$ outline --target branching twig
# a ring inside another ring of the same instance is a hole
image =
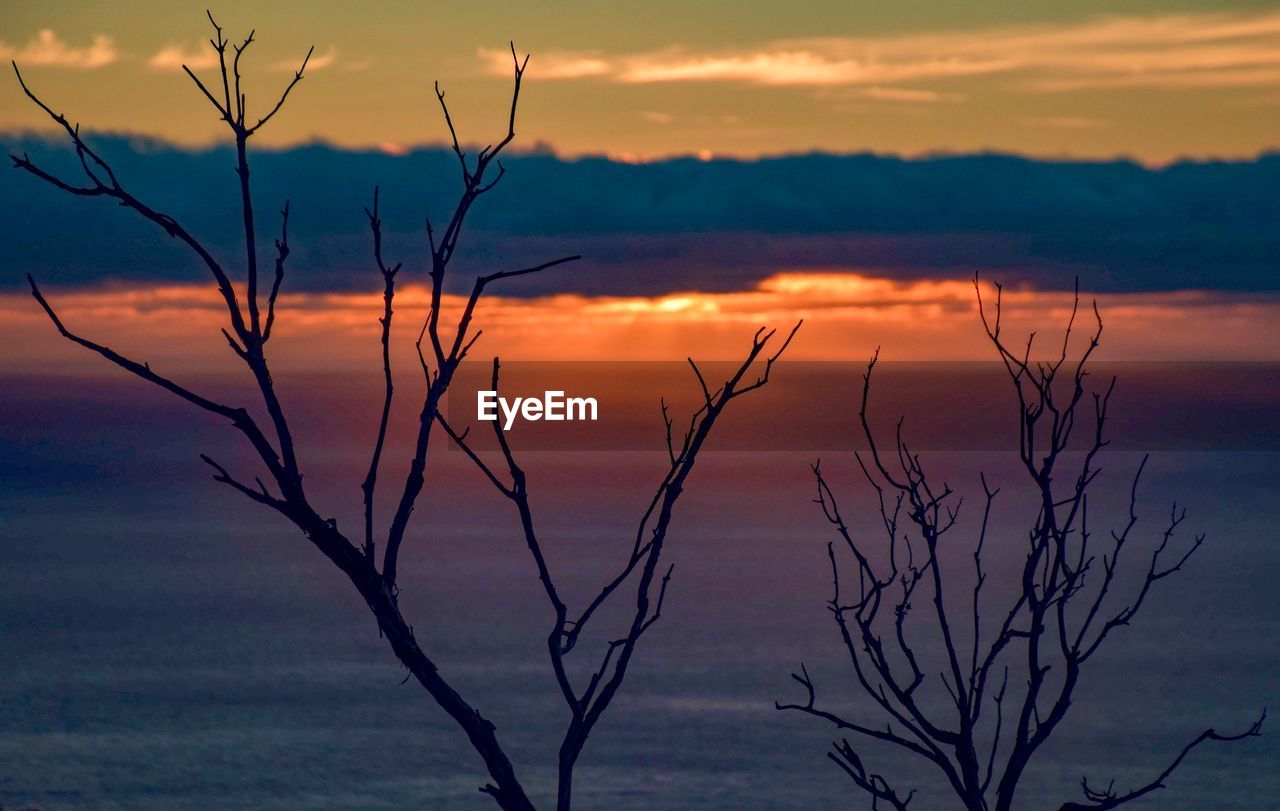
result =
[[[955,621],[939,554],[943,537],[958,524],[960,504],[949,504],[954,492],[944,481],[939,488],[906,443],[901,420],[891,448],[883,452],[871,425],[868,406],[879,351],[867,365],[858,417],[869,453],[854,455],[865,478],[876,493],[888,551],[876,552],[849,528],[819,464],[814,464],[818,504],[856,566],[856,596],[842,587],[841,566],[833,544],[828,545],[834,591],[830,607],[860,688],[902,733],[857,723],[818,707],[815,688],[805,669],[793,677],[806,689],[807,701],[776,706],[817,717],[842,729],[904,749],[932,763],[943,774],[962,807],[971,811],[1009,811],[1026,766],[1066,716],[1085,663],[1114,629],[1133,621],[1155,583],[1181,570],[1203,542],[1203,534],[1181,552],[1170,552],[1172,538],[1187,513],[1176,506],[1130,602],[1118,610],[1105,608],[1121,570],[1119,561],[1138,524],[1137,489],[1145,459],[1131,484],[1127,524],[1111,534],[1112,546],[1100,555],[1094,549],[1088,513],[1088,492],[1098,475],[1097,456],[1109,443],[1105,431],[1114,379],[1100,391],[1088,392],[1088,363],[1099,344],[1103,323],[1094,303],[1095,330],[1073,364],[1069,362],[1080,302],[1078,287],[1059,353],[1047,363],[1031,360],[1034,333],[1019,351],[1010,350],[1002,334],[1002,290],[998,285],[991,319],[975,278],[979,313],[985,330],[1006,371],[1016,399],[1019,461],[1035,488],[1037,515],[1029,532],[1027,554],[996,628],[983,628],[984,590],[988,577],[983,561],[997,489],[981,478],[985,502],[972,555],[973,584],[966,601],[967,629]],[[1260,732],[1261,720],[1243,735],[1223,736],[1209,730],[1190,744],[1155,781],[1124,795],[1084,785],[1087,804],[1066,803],[1061,811],[1111,808],[1159,788],[1193,748],[1207,740],[1235,741]],[[896,794],[885,779],[868,771],[853,746],[844,740],[828,755],[875,801],[898,808],[911,798]],[[929,680],[919,667],[918,636],[907,633],[908,617],[925,624],[946,671]],[[1072,441],[1092,410],[1093,423],[1087,444],[1074,456]],[[1014,681],[1024,683],[1020,697],[1009,694],[1012,667],[1026,668]],[[938,701],[923,702],[918,695],[926,680],[934,684]],[[928,612],[913,611],[922,592],[932,605]],[[997,689],[989,689],[997,667],[1005,673]],[[1085,580],[1101,557],[1101,577]],[[1080,460],[1074,471],[1059,471],[1071,458]],[[1005,655],[1021,647],[1022,664]],[[969,644],[962,658],[959,641],[967,633]],[[988,724],[982,719],[988,706],[996,717]]]

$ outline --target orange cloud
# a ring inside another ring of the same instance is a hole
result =
[[[89,45],[80,47],[70,45],[61,39],[50,29],[42,29],[21,48],[0,40],[0,58],[17,62],[20,67],[41,66],[88,70],[104,67],[116,61],[119,55],[112,37],[104,35],[94,35]]]
[[[307,71],[317,71],[333,66],[338,61],[337,49],[331,46],[322,53],[313,53],[307,63],[306,67]],[[303,61],[300,55],[298,58],[281,60],[269,64],[270,69],[283,72],[292,72],[297,70]],[[367,67],[362,63],[359,67]]]
[[[598,77],[621,83],[730,82],[770,86],[878,86],[882,100],[907,100],[888,91],[887,85],[988,75],[1025,75],[1029,80],[1026,89],[1055,92],[1095,87],[1157,87],[1256,86],[1280,81],[1280,12],[1257,13],[1213,13],[1099,17],[1075,24],[1004,26],[968,31],[871,37],[827,37],[770,41],[752,47],[693,52],[678,48],[618,55],[566,52],[539,54],[537,72],[540,79],[572,79]],[[492,73],[509,73],[510,57],[488,51],[482,53]],[[929,93],[914,87],[906,92]],[[930,100],[921,94],[912,100]]]
[[[572,54],[559,54],[551,53],[537,55],[537,74],[540,79],[577,79],[605,75],[611,72],[612,68],[610,61],[600,55],[592,53]],[[509,76],[513,69],[513,58],[510,50],[502,49],[479,48],[478,54],[484,64],[486,72],[498,76]]]
[[[167,44],[148,59],[148,68],[158,71],[181,71],[184,65],[193,70],[204,70],[216,67],[219,60],[216,52],[205,42],[190,48],[176,43]]]
[[[148,68],[157,71],[181,71],[184,66],[196,71],[212,69],[219,65],[218,53],[206,42],[190,47],[176,43],[167,44],[147,60]],[[307,64],[307,71],[318,71],[334,65],[338,60],[337,48],[331,46],[322,53],[313,54]],[[290,72],[297,70],[301,63],[301,56],[295,59],[278,60],[269,64],[268,68],[275,71]],[[354,71],[368,67],[368,62],[351,63],[348,67]]]

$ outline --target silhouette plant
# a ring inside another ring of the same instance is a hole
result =
[[[1115,378],[1100,392],[1086,386],[1089,362],[1101,339],[1102,320],[1094,303],[1095,328],[1081,354],[1070,360],[1071,338],[1080,304],[1078,292],[1059,352],[1048,362],[1032,361],[1034,333],[1020,351],[1011,350],[1002,336],[1000,286],[990,321],[975,277],[981,321],[1016,393],[1019,462],[1033,486],[1037,510],[1016,580],[992,596],[984,557],[997,489],[981,476],[983,496],[975,540],[958,550],[950,536],[959,519],[960,503],[951,487],[931,476],[905,440],[900,420],[893,444],[886,453],[872,430],[868,409],[878,351],[865,372],[858,418],[869,450],[855,455],[862,473],[878,498],[877,540],[869,541],[847,524],[820,464],[813,464],[818,504],[838,538],[827,546],[834,589],[829,605],[861,694],[869,698],[880,721],[868,721],[821,706],[813,679],[804,665],[793,677],[804,689],[804,701],[775,706],[822,719],[847,736],[834,743],[828,756],[878,808],[906,809],[916,793],[868,765],[863,744],[871,742],[933,765],[966,811],[1009,811],[1029,765],[1066,716],[1086,666],[1116,630],[1131,623],[1156,584],[1180,571],[1205,540],[1202,534],[1180,549],[1175,537],[1187,513],[1175,504],[1127,599],[1115,597],[1126,579],[1120,559],[1129,555],[1138,524],[1138,487],[1147,459],[1139,465],[1129,487],[1127,519],[1105,542],[1097,540],[1090,525],[1088,496],[1100,472],[1098,455],[1108,444],[1105,429]],[[1161,788],[1194,749],[1210,741],[1236,741],[1260,734],[1266,712],[1244,732],[1226,735],[1209,728],[1187,743],[1153,779],[1123,792],[1081,780],[1083,800],[1061,802],[1059,811],[1105,811],[1142,798]],[[971,558],[971,576],[943,564],[941,556],[955,554]],[[1087,432],[1079,448],[1071,446],[1072,436]]]
[[[378,538],[375,504],[393,400],[391,337],[396,281],[403,265],[384,260],[378,191],[366,213],[373,243],[373,260],[382,280],[381,347],[383,395],[369,468],[360,486],[363,508],[362,538],[348,537],[304,489],[303,468],[285,408],[273,382],[267,354],[290,250],[288,203],[281,210],[268,290],[262,292],[264,275],[251,190],[248,142],[278,114],[303,77],[310,51],[273,105],[256,121],[249,115],[240,62],[254,40],[254,33],[233,44],[209,14],[219,69],[216,83],[208,84],[189,68],[183,69],[229,130],[234,142],[244,246],[243,302],[231,271],[180,221],[138,199],[74,124],[35,95],[13,64],[22,92],[63,130],[74,149],[83,177],[72,181],[40,168],[26,154],[12,156],[14,166],[71,195],[108,200],[132,211],[184,244],[213,278],[230,318],[222,336],[252,377],[270,423],[264,429],[246,406],[214,400],[140,362],[70,330],[30,276],[31,292],[62,336],[203,411],[225,419],[248,441],[266,475],[245,480],[208,455],[201,456],[218,482],[287,519],[350,580],[376,619],[379,631],[410,675],[455,722],[483,762],[489,780],[480,788],[505,810],[526,811],[535,807],[492,723],[453,686],[439,663],[425,650],[400,608],[399,560],[426,477],[433,430],[438,424],[515,506],[525,540],[552,611],[545,646],[570,719],[559,746],[556,809],[570,809],[574,768],[592,731],[621,688],[640,639],[658,621],[673,568],[661,566],[675,507],[713,427],[732,401],[766,384],[774,365],[796,331],[774,343],[774,331],[757,330],[743,361],[713,392],[691,359],[704,399],[680,437],[664,404],[668,467],[638,525],[629,553],[581,611],[572,611],[558,591],[535,526],[526,477],[501,429],[494,423],[505,471],[500,475],[449,426],[439,408],[457,370],[482,334],[472,324],[477,305],[490,286],[578,260],[571,256],[477,277],[451,331],[440,323],[446,278],[473,205],[504,177],[499,157],[516,137],[516,114],[528,56],[521,59],[512,44],[513,82],[507,129],[499,141],[471,155],[462,149],[443,92],[435,90],[459,167],[462,189],[441,230],[428,223],[430,306],[416,344],[425,388],[408,470],[384,537]],[[631,593],[634,606],[621,632],[596,652],[584,684],[572,680],[565,662],[599,608],[621,593]],[[492,384],[497,389],[499,364],[494,358]]]

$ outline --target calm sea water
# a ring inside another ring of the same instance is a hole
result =
[[[227,433],[140,388],[89,392],[78,399],[13,386],[4,394],[3,477],[0,487],[0,799],[6,809],[484,809],[482,768],[450,721],[403,674],[347,583],[287,526],[211,483],[194,454],[228,446]],[[854,713],[870,709],[857,695],[824,604],[829,595],[824,525],[812,504],[804,454],[719,454],[705,456],[681,511],[671,547],[676,570],[664,618],[645,640],[623,692],[588,745],[576,784],[583,809],[811,809],[868,807],[862,797],[823,756],[833,731],[801,716],[776,712],[773,701],[799,698],[787,674],[804,660],[834,707]],[[1025,783],[1024,808],[1049,809],[1077,796],[1081,774],[1122,787],[1155,775],[1184,742],[1208,725],[1227,730],[1248,725],[1264,705],[1280,706],[1280,515],[1278,454],[1165,454],[1152,458],[1144,529],[1153,534],[1174,496],[1190,508],[1189,528],[1210,536],[1185,576],[1155,594],[1142,617],[1099,658],[1063,727]],[[445,454],[407,550],[406,609],[444,672],[497,726],[524,778],[543,797],[551,790],[555,748],[565,717],[541,647],[549,615],[507,507],[455,454]],[[662,460],[650,454],[539,454],[529,461],[545,536],[572,599],[580,599],[627,547],[626,535]],[[1259,740],[1201,749],[1143,809],[1280,809],[1280,726]],[[341,433],[304,459],[321,500],[342,502],[342,526],[355,526],[363,445]],[[952,809],[922,765],[869,749],[880,769],[924,791],[912,809]],[[953,454],[939,461],[957,487],[975,489],[978,468],[1013,481],[1016,474],[992,454]],[[1097,510],[1115,509],[1134,456],[1114,453]],[[848,459],[831,458],[850,512],[871,519]],[[1016,544],[1025,514],[1012,487],[1001,536]]]

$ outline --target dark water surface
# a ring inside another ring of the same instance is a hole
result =
[[[210,482],[195,453],[228,447],[230,433],[139,386],[97,391],[72,399],[13,385],[4,391],[0,504],[0,796],[5,808],[79,809],[484,809],[482,768],[457,729],[401,671],[347,582],[282,521]],[[832,707],[876,719],[854,689],[827,611],[826,528],[813,504],[806,454],[718,452],[701,460],[670,541],[675,573],[663,619],[644,640],[623,691],[588,744],[576,783],[582,809],[812,809],[869,807],[824,755],[833,733],[813,720],[773,710],[773,701],[801,699],[787,675],[804,660]],[[1280,708],[1280,455],[1258,453],[1154,455],[1144,493],[1146,539],[1154,538],[1174,496],[1191,510],[1187,529],[1209,533],[1207,544],[1181,577],[1155,594],[1133,628],[1119,631],[1080,689],[1070,716],[1025,783],[1023,808],[1052,809],[1077,794],[1080,775],[1121,788],[1153,777],[1186,741],[1206,727],[1244,728],[1264,705]],[[456,453],[443,454],[405,550],[404,601],[419,633],[449,678],[494,722],[526,781],[544,797],[552,788],[554,752],[565,717],[542,647],[549,615],[509,508]],[[571,600],[580,601],[627,549],[629,533],[663,461],[651,454],[542,453],[527,460],[546,544]],[[1280,725],[1262,739],[1203,748],[1141,809],[1280,809]],[[355,528],[371,412],[362,407],[350,430],[325,430],[333,415],[313,404],[307,470],[318,501],[341,499],[340,525]],[[976,494],[979,468],[1010,485],[999,528],[1006,552],[992,567],[1009,566],[1027,523],[1008,462],[991,453],[951,453],[938,461],[955,487]],[[922,765],[870,749],[877,768],[923,790],[912,809],[951,809]],[[1117,517],[1136,455],[1111,453],[1095,510]],[[852,515],[870,530],[872,515],[846,454],[826,460]],[[959,533],[950,565],[963,566],[969,536]],[[384,478],[393,482],[403,463],[398,452]]]

